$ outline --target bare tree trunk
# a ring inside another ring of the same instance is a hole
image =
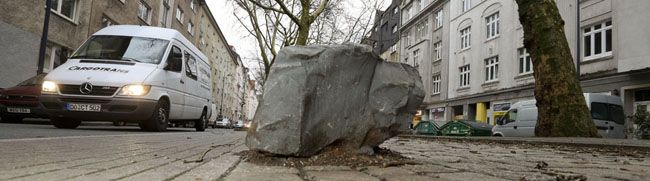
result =
[[[584,98],[580,84],[577,78],[572,56],[564,32],[564,23],[553,0],[515,0],[519,6],[519,17],[524,29],[524,45],[530,53],[533,61],[535,82],[535,97],[537,101],[538,113],[537,124],[535,130],[535,135],[545,137],[599,137]]]

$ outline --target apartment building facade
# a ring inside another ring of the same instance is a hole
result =
[[[237,116],[233,114],[237,111],[238,103],[232,101],[231,95],[236,95],[237,93],[229,86],[233,85],[232,81],[238,82],[242,78],[237,78],[241,74],[234,74],[237,66],[242,66],[237,55],[228,44],[219,26],[214,18],[214,16],[208,7],[205,0],[199,0],[200,8],[198,14],[198,35],[196,36],[197,46],[211,61],[211,68],[213,80],[213,102],[217,108],[216,116],[223,118],[227,118],[232,121]]]
[[[449,61],[447,68],[449,77],[447,90],[445,120],[464,119],[472,119],[494,125],[496,113],[518,101],[534,99],[534,82],[532,60],[523,45],[523,29],[519,21],[516,2],[508,0],[451,0],[449,4],[449,45],[448,49]],[[565,22],[565,32],[574,60],[579,60],[580,78],[584,93],[602,93],[620,96],[625,105],[624,110],[627,115],[633,114],[637,107],[648,109],[650,102],[650,80],[644,77],[650,76],[650,53],[645,50],[650,49],[650,33],[642,30],[650,28],[645,24],[639,24],[650,12],[643,10],[650,6],[650,2],[640,1],[581,0],[579,5],[574,1],[555,1]],[[577,6],[580,10],[580,18],[578,27]],[[423,116],[423,120],[433,120],[431,116],[427,117]],[[404,41],[406,30],[402,34],[402,43]]]
[[[444,122],[447,118],[445,112],[447,112],[446,104],[448,79],[449,50],[449,33],[450,29],[448,16],[449,12],[449,0],[404,0],[400,6],[402,10],[400,50],[400,59],[402,63],[406,63],[416,67],[421,75],[426,94],[422,106],[418,112],[423,120],[432,120],[438,122]]]
[[[392,62],[399,62],[399,38],[400,40],[399,32],[401,24],[400,23],[400,6],[403,0],[392,0],[390,5],[383,11],[377,10],[375,14],[374,24],[372,28],[370,36],[361,41],[363,44],[367,44],[372,46],[375,53],[377,53],[384,60]]]
[[[44,72],[48,72],[66,61],[67,57],[89,37],[95,32],[105,27],[113,25],[131,25],[154,26],[175,29],[180,32],[206,55],[210,59],[213,78],[213,100],[218,107],[222,101],[227,112],[231,113],[229,118],[234,118],[234,113],[240,105],[233,103],[233,97],[224,102],[221,95],[231,95],[235,93],[234,82],[241,79],[223,79],[228,75],[235,77],[236,66],[243,66],[240,59],[236,57],[219,28],[204,0],[52,0],[52,7],[50,18]],[[24,80],[36,75],[40,42],[43,26],[45,11],[45,1],[3,0],[0,4],[0,35],[0,46],[7,47],[0,50],[4,57],[0,59],[0,64],[13,66],[5,66],[0,72],[0,87],[10,87]]]
[[[0,49],[0,53],[4,56],[0,60],[1,65],[11,65],[2,67],[0,71],[0,87],[11,87],[37,74],[40,43],[43,27],[45,8],[45,1],[3,0],[0,4],[0,46],[5,48]],[[49,25],[49,31],[44,66],[44,72],[48,72],[59,65],[64,63],[67,57],[90,36],[94,32],[89,32],[92,3],[89,1],[72,1],[52,0],[52,7]]]
[[[619,96],[624,104],[624,111],[626,115],[632,115],[638,107],[650,111],[650,60],[650,32],[646,31],[650,28],[646,17],[650,16],[650,11],[646,11],[650,6],[650,1],[636,0],[627,1],[605,0],[581,0],[579,5],[580,9],[580,16],[579,29],[575,30],[578,26],[575,2],[556,1],[565,21],[565,28],[572,52],[575,58],[579,54],[581,84],[584,92],[601,93]],[[631,123],[627,121],[627,127],[632,127]],[[576,45],[580,41],[580,50]]]
[[[450,54],[449,74],[450,78],[448,90],[449,94],[448,98],[449,116],[453,119],[472,119],[494,125],[494,112],[500,112],[503,108],[522,100],[534,99],[534,79],[531,59],[523,46],[523,29],[519,21],[516,1],[506,0],[492,0],[488,1],[468,0],[459,0],[450,4],[451,13]]]

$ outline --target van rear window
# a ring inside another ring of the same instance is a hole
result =
[[[624,124],[625,118],[625,117],[622,106],[618,105],[603,103],[596,102],[592,102],[591,105],[591,114],[593,119],[612,121],[618,124]]]

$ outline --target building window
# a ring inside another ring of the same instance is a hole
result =
[[[406,37],[405,35],[405,39],[406,43],[405,41],[406,47],[407,47],[411,45],[410,42],[410,35],[409,31],[411,30],[407,30]]]
[[[193,25],[191,21],[189,23],[188,21],[188,26],[187,30],[192,36],[193,34]]]
[[[498,64],[499,62],[498,57],[494,57],[485,60],[485,80],[486,82],[498,80]]]
[[[434,60],[441,60],[442,54],[442,41],[435,43],[434,46]]]
[[[425,38],[424,37],[427,35],[428,29],[428,19],[425,19],[423,23],[422,22],[422,26],[421,37]]]
[[[395,44],[391,46],[391,52],[396,52],[397,50],[397,44]]]
[[[519,63],[519,73],[522,74],[531,73],[533,70],[532,60],[530,56],[530,55],[525,48],[520,48],[519,50],[518,48],[519,56],[518,55]]]
[[[176,19],[182,24],[183,24],[184,13],[180,7],[177,7]]]
[[[464,12],[468,11],[471,7],[471,0],[462,0],[462,12]]]
[[[393,25],[392,28],[392,32],[393,34],[397,32],[397,25]]]
[[[138,17],[144,21],[144,22],[149,23],[150,13],[151,13],[151,9],[147,4],[142,1],[139,2],[138,11]]]
[[[437,76],[433,76],[432,81],[433,79],[432,90],[432,94],[439,94],[440,92],[441,86],[440,88],[440,84],[441,80],[440,82],[441,76],[439,75],[435,75]]]
[[[466,65],[459,68],[460,80],[460,87],[468,87],[470,83],[470,66],[468,65]]]
[[[412,8],[413,7],[409,7],[408,10],[408,19],[411,19],[413,15]]]
[[[52,11],[68,19],[73,21],[75,20],[75,16],[77,4],[77,0],[52,0],[51,8],[51,12]]]
[[[441,10],[436,13],[435,22],[435,28],[439,28],[443,26],[443,11]]]
[[[163,2],[162,15],[160,25],[161,23],[161,27],[167,27],[167,20],[170,9],[169,0],[163,0]]]
[[[413,65],[414,67],[418,67],[419,65],[419,49],[418,49],[414,51],[413,54]]]
[[[195,11],[195,8],[194,1],[192,0],[190,2],[190,9],[193,11]]]
[[[461,39],[460,41],[461,49],[465,49],[470,47],[471,45],[471,27],[467,27],[469,28],[462,29],[460,32],[461,37],[459,38]]]
[[[399,10],[399,7],[395,7],[393,10],[394,15],[395,14],[398,14]]]
[[[426,3],[421,0],[419,2],[418,0],[419,8],[418,12],[424,10],[425,5]]]
[[[491,15],[486,18],[487,38],[488,39],[495,37],[498,35],[499,35],[499,12],[497,12]]]
[[[584,37],[584,61],[591,60],[612,55],[612,21],[610,20],[590,27],[584,28],[583,39]]]
[[[49,42],[46,46],[46,49],[44,57],[44,66],[43,71],[47,73],[48,72],[49,72],[60,65],[66,62],[69,54],[70,53],[67,48],[55,45],[49,44]]]

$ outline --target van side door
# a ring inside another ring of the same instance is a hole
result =
[[[185,104],[183,108],[183,119],[199,119],[201,115],[202,108],[203,102],[199,95],[198,84],[198,72],[196,56],[192,53],[187,51],[184,53],[185,59],[184,65],[185,69],[183,74],[185,78],[185,84],[184,82],[185,90]]]
[[[537,117],[538,112],[536,107],[526,107],[528,108],[523,108],[519,110],[517,117],[515,133],[518,136],[530,137],[535,136],[535,129]]]
[[[165,73],[165,79],[166,89],[168,93],[170,100],[170,114],[169,112],[170,119],[181,119],[185,102],[183,93],[185,88],[182,74],[183,70],[183,55],[181,47],[173,44],[167,59],[167,67]],[[174,61],[175,57],[176,59],[180,58],[180,62],[179,60]]]

